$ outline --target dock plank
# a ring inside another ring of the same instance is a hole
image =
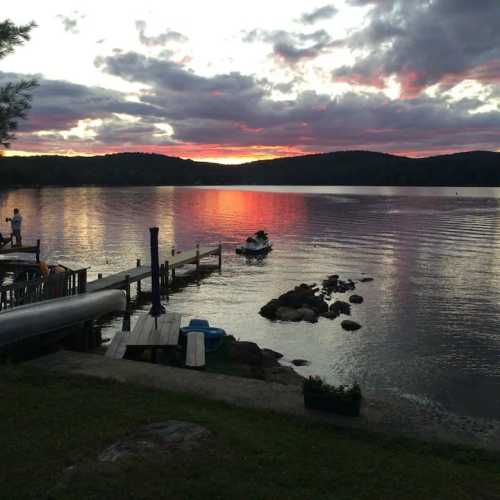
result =
[[[127,345],[138,347],[151,347],[174,346],[178,344],[180,326],[181,322],[181,313],[168,312],[158,317],[158,329],[155,328],[155,322],[154,318],[148,314],[144,314],[140,317],[131,333],[127,337]]]
[[[120,331],[116,333],[106,351],[105,356],[116,359],[122,359],[125,354],[127,346],[127,339],[130,332]]]

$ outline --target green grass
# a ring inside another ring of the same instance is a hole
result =
[[[0,499],[7,499],[170,499],[365,499],[454,499],[500,500],[500,468],[498,455],[481,451],[419,442],[409,439],[356,431],[341,430],[329,425],[267,412],[240,409],[194,397],[83,377],[69,376],[21,366],[2,366],[0,370]],[[212,431],[212,437],[197,451],[157,453],[112,464],[97,464],[96,457],[106,446],[142,425],[167,419],[178,419],[199,423]],[[64,469],[77,465],[74,474],[64,474]]]

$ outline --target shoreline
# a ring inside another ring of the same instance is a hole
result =
[[[483,449],[491,451],[500,451],[500,420],[481,419],[456,415],[444,412],[431,411],[408,401],[401,400],[393,401],[373,399],[370,393],[363,403],[361,417],[353,418],[304,409],[301,387],[246,378],[126,360],[114,360],[100,355],[67,351],[59,351],[26,363],[40,369],[60,371],[73,375],[82,375],[151,387],[171,392],[190,394],[240,407],[267,410],[324,421],[339,427],[413,437],[423,441],[445,443]]]

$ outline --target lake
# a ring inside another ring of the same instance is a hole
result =
[[[249,340],[284,353],[286,359],[306,358],[312,365],[298,369],[303,374],[320,374],[333,383],[359,382],[367,393],[405,399],[464,415],[500,418],[500,256],[500,190],[479,188],[267,187],[248,186],[215,188],[160,187],[95,187],[26,189],[0,192],[0,232],[9,231],[4,219],[18,206],[22,211],[24,241],[41,238],[43,258],[87,262],[91,267],[88,279],[134,266],[137,257],[149,262],[149,226],[159,226],[163,261],[174,244],[179,249],[194,247],[195,243],[224,243],[223,273],[217,272],[171,296],[167,308],[183,313],[185,324],[191,317],[203,317],[240,339]],[[364,304],[353,306],[352,318],[364,326],[357,332],[343,332],[340,320],[321,319],[317,324],[269,322],[257,313],[262,305],[300,283],[319,283],[329,274],[338,274],[343,278],[374,277],[374,282],[357,284],[356,292],[364,297]],[[257,229],[266,229],[274,243],[274,251],[266,258],[258,261],[235,255],[234,248]],[[122,326],[120,318],[105,323],[104,334],[109,337]]]

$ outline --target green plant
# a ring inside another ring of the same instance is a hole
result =
[[[324,395],[329,394],[333,397],[346,402],[351,401],[357,401],[362,399],[361,387],[356,382],[350,387],[343,385],[336,386],[328,384],[319,376],[311,376],[303,381],[303,393],[314,394],[322,394]]]

